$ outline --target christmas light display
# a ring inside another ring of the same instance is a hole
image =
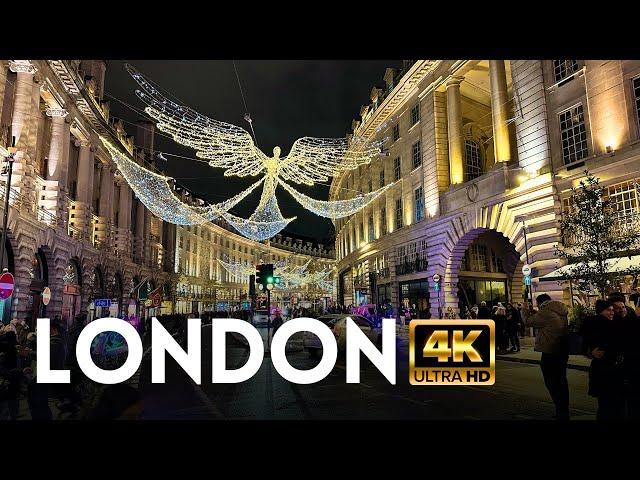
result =
[[[122,153],[104,137],[100,137],[129,186],[144,205],[157,217],[168,222],[180,225],[193,225],[202,224],[217,218],[237,204],[259,186],[263,179],[258,181],[239,194],[223,202],[203,207],[193,207],[181,201],[175,194],[169,183],[173,178],[158,174],[147,169],[138,164],[126,154]]]
[[[291,264],[290,261],[284,261],[278,262],[279,268],[276,264],[277,274],[281,279],[281,283],[274,285],[274,288],[285,291],[293,289],[298,289],[307,286],[315,287],[323,291],[330,291],[332,287],[333,283],[325,279],[332,273],[331,269],[322,270],[312,273],[306,271],[313,259],[309,259],[305,264],[298,266]],[[237,261],[231,261],[225,253],[225,260],[217,259],[218,263],[231,275],[235,277],[239,281],[243,281],[251,275],[255,274],[255,266]]]
[[[314,200],[289,186],[286,182],[309,185],[326,181],[341,171],[350,170],[369,163],[380,155],[383,141],[372,141],[363,137],[339,138],[325,138],[303,137],[295,141],[288,155],[280,159],[281,149],[276,146],[271,157],[264,154],[255,144],[250,134],[242,128],[207,117],[187,107],[174,102],[163,96],[147,79],[128,64],[127,69],[141,88],[135,93],[147,106],[144,111],[156,121],[159,130],[170,135],[176,142],[194,148],[197,157],[208,160],[208,164],[212,167],[225,169],[224,176],[263,176],[263,189],[259,205],[248,219],[238,217],[228,212],[227,204],[211,209],[211,213],[220,215],[243,236],[258,241],[270,239],[297,217],[283,218],[275,195],[277,186],[281,185],[305,208],[320,216],[336,219],[352,215],[380,196],[390,185],[373,192],[349,200],[333,201]],[[187,212],[179,210],[182,215],[176,215],[181,221]],[[241,192],[239,201],[247,195]]]
[[[379,197],[394,184],[389,184],[375,191],[351,199],[334,201],[323,201],[313,199],[303,194],[284,182],[280,181],[280,185],[288,192],[306,209],[319,216],[334,219],[343,218],[353,214],[359,211],[365,206]]]

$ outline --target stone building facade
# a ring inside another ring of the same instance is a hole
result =
[[[170,281],[173,256],[167,254],[172,228],[152,216],[134,196],[99,140],[99,136],[105,136],[141,160],[148,158],[153,150],[153,128],[147,124],[139,124],[136,144],[134,137],[126,134],[123,123],[109,116],[109,104],[103,98],[106,63],[102,60],[11,60],[0,62],[0,141],[7,147],[14,141],[20,153],[13,166],[5,259],[4,264],[15,275],[15,290],[11,299],[3,302],[3,321],[15,318],[31,321],[42,315],[52,318],[59,315],[69,326],[76,314],[86,311],[93,317],[109,314],[106,310],[94,307],[93,299],[111,299],[111,315],[141,314],[144,307],[136,303],[134,292],[137,284],[147,277],[160,286]],[[42,291],[46,286],[52,291],[49,305],[43,305]],[[4,188],[7,178],[6,164],[1,178]],[[169,231],[165,239],[159,233]]]
[[[302,265],[312,259],[318,266],[333,265],[333,253],[320,246],[301,245],[290,239],[273,239],[272,245],[251,241],[232,232],[229,226],[221,223],[192,227],[178,227],[154,217],[133,194],[100,141],[100,135],[120,146],[142,163],[154,165],[154,125],[146,120],[137,123],[135,137],[126,133],[124,122],[109,116],[109,102],[103,99],[106,67],[104,60],[0,60],[0,143],[9,147],[14,137],[20,154],[13,166],[4,266],[15,275],[15,290],[11,298],[1,303],[1,318],[6,322],[13,318],[33,320],[39,316],[60,317],[70,325],[75,315],[87,311],[90,317],[125,315],[147,316],[175,312],[203,311],[219,300],[235,302],[248,292],[248,279],[229,278],[215,259],[239,260],[252,263],[293,257],[293,264]],[[145,307],[145,302],[137,301],[138,287],[147,280],[151,289],[163,288],[162,309]],[[185,201],[203,202],[177,184],[175,190]],[[111,308],[95,307],[95,299],[111,299]],[[42,292],[47,286],[51,291],[50,303],[44,306]],[[0,178],[2,186],[7,185],[6,167]]]
[[[415,303],[419,316],[436,318],[481,301],[522,301],[524,292],[522,268],[525,263],[531,265],[533,294],[547,292],[554,298],[568,300],[567,288],[559,283],[537,281],[560,266],[553,247],[561,241],[560,222],[563,203],[588,167],[621,201],[621,213],[637,224],[638,199],[632,183],[638,178],[639,155],[640,61],[518,60],[421,60],[404,62],[402,70],[387,69],[383,83],[371,89],[371,103],[361,108],[360,118],[353,121],[351,134],[385,140],[385,153],[369,165],[333,178],[330,194],[331,199],[349,198],[395,181],[383,197],[352,217],[336,221],[338,301],[346,304],[388,299],[396,306]],[[433,275],[441,276],[441,290],[436,290]]]
[[[287,260],[292,266],[300,267],[307,264],[309,271],[333,269],[335,262],[335,253],[324,246],[280,235],[266,242],[257,242],[232,232],[229,225],[222,220],[199,226],[177,226],[177,244],[175,262],[178,279],[176,295],[176,312],[183,313],[229,310],[235,308],[241,308],[250,302],[248,278],[242,278],[227,271],[220,262],[233,263],[242,263],[250,269],[260,263],[275,263]],[[334,292],[320,292],[306,288],[300,291],[272,297],[274,304],[319,300],[334,300]],[[183,201],[198,203],[199,199],[182,187],[178,193]]]

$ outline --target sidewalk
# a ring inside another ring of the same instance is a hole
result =
[[[508,361],[521,363],[540,364],[541,352],[534,352],[534,344],[535,338],[530,336],[520,338],[520,344],[521,348],[520,352],[505,352],[499,353],[496,350],[496,360]],[[590,367],[591,360],[581,355],[572,355],[569,357],[568,368],[577,370],[588,371]],[[397,325],[397,337],[401,339],[408,339],[408,335],[409,325]]]

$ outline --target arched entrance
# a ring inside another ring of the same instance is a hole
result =
[[[63,292],[62,319],[68,327],[72,327],[75,316],[80,313],[81,305],[81,297],[82,275],[80,263],[77,259],[70,259],[65,270],[63,277]]]
[[[523,301],[522,268],[521,257],[516,248],[503,234],[493,229],[477,228],[466,233],[458,242],[451,254],[447,270],[448,278],[445,287],[448,291],[445,312],[448,307],[456,308],[462,318],[466,309],[485,301],[490,309],[499,302],[503,303],[510,302],[515,303]]]
[[[38,249],[33,258],[32,256],[30,273],[31,279],[30,288],[30,293],[28,299],[28,311],[30,311],[27,322],[31,328],[35,328],[35,322],[37,318],[42,318],[46,317],[46,307],[42,301],[42,294],[44,287],[48,286],[48,266],[47,259],[42,249]]]
[[[15,274],[14,263],[14,256],[12,247],[9,238],[5,238],[5,251],[3,260],[2,265],[10,272]],[[0,300],[0,319],[4,324],[9,323],[11,319],[11,315],[13,299],[13,295],[5,300]]]

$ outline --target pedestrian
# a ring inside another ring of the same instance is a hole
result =
[[[497,304],[494,308],[492,315],[492,319],[493,319],[495,323],[495,327],[496,343],[499,350],[505,352],[508,348],[508,339],[506,331],[506,323],[507,319],[506,310],[501,302],[497,302]]]
[[[273,331],[273,335],[275,335],[276,331],[282,326],[283,322],[283,320],[279,312],[277,312],[274,319],[272,323]]]
[[[585,319],[582,330],[583,339],[587,356],[592,359],[589,375],[589,395],[596,397],[598,402],[597,420],[620,420],[625,418],[626,402],[624,359],[625,347],[625,334],[623,318],[615,315],[613,303],[607,300],[597,300],[595,307],[596,315]]]
[[[520,344],[518,336],[520,329],[520,325],[522,322],[520,314],[516,308],[509,302],[506,307],[507,317],[507,334],[511,347],[510,351],[516,353],[520,351]]]
[[[6,401],[7,416],[2,412],[3,408],[0,409],[0,420],[16,420],[18,413],[18,397],[19,387],[22,375],[18,367],[17,348],[17,339],[14,325],[1,326],[0,322],[0,408]]]
[[[487,305],[486,301],[481,301],[480,306],[478,310],[478,319],[488,320],[492,318],[491,313],[491,312],[487,306]]]
[[[534,351],[541,352],[541,359],[540,364],[545,384],[555,405],[557,420],[569,420],[569,392],[566,371],[567,367],[569,346],[568,337],[568,308],[562,302],[552,300],[548,294],[541,294],[536,299],[538,310],[535,314],[526,300],[523,305],[523,318],[525,325],[536,328],[536,334]]]

